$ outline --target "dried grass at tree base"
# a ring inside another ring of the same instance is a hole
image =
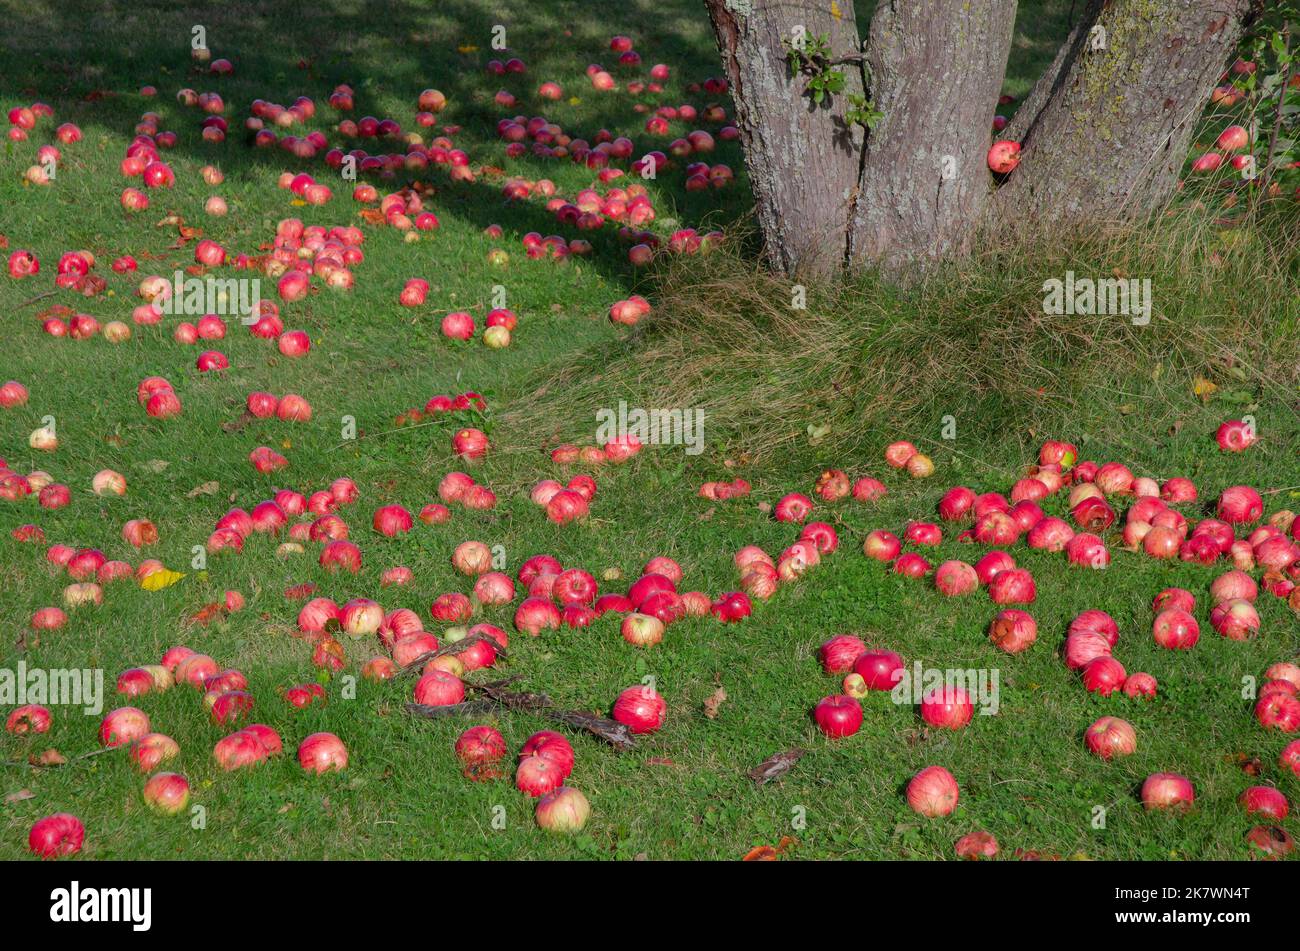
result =
[[[830,425],[838,448],[846,454],[872,451],[885,441],[919,431],[935,432],[943,415],[959,417],[967,435],[990,435],[1011,424],[1028,437],[1088,418],[1094,406],[1124,403],[1124,389],[1138,379],[1150,384],[1139,397],[1142,411],[1158,426],[1169,394],[1186,391],[1196,378],[1257,388],[1263,396],[1294,400],[1297,378],[1297,284],[1300,226],[1292,212],[1228,230],[1190,212],[1141,227],[1113,228],[1051,244],[1007,244],[934,272],[908,289],[885,285],[872,275],[807,288],[807,309],[793,308],[793,284],[727,248],[670,263],[661,273],[653,314],[618,342],[574,354],[535,383],[524,409],[502,420],[509,430],[589,441],[595,411],[625,401],[645,408],[704,408],[710,449],[745,449],[757,459],[805,441],[809,425]],[[1122,315],[1051,315],[1043,313],[1044,281],[1072,272],[1079,277],[1150,279],[1154,304],[1149,325],[1138,326]]]

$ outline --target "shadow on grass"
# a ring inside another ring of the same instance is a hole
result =
[[[317,116],[280,134],[322,131],[332,147],[404,152],[400,139],[344,139],[334,128],[343,117],[391,117],[430,140],[443,132],[414,125],[419,90],[433,86],[445,92],[450,106],[437,119],[462,129],[451,138],[469,153],[472,166],[505,166],[512,175],[556,178],[563,195],[589,184],[595,174],[565,159],[523,158],[506,161],[494,128],[500,117],[517,113],[552,116],[573,136],[593,140],[600,129],[633,137],[638,155],[670,141],[646,135],[634,106],[689,102],[702,109],[716,97],[685,93],[685,86],[721,72],[706,13],[698,0],[628,0],[610,20],[581,0],[552,0],[522,7],[498,8],[481,0],[441,0],[436,5],[396,0],[378,6],[326,0],[308,16],[297,3],[240,3],[185,10],[157,0],[47,2],[22,19],[27,28],[0,36],[0,89],[10,90],[12,104],[40,99],[55,107],[55,122],[76,121],[91,143],[107,135],[128,137],[145,111],[158,112],[161,128],[177,133],[178,145],[164,154],[170,162],[216,163],[235,181],[270,183],[283,171],[308,171],[337,192],[329,208],[350,218],[357,208],[347,196],[352,187],[318,157],[304,161],[279,148],[256,148],[242,122],[256,97],[287,104],[303,94],[317,103]],[[385,191],[422,181],[439,190],[429,206],[440,216],[480,229],[497,223],[507,231],[500,243],[513,257],[522,253],[520,240],[526,232],[589,237],[596,249],[582,263],[625,292],[652,289],[654,273],[633,270],[612,226],[585,233],[560,224],[539,199],[507,203],[499,190],[505,175],[481,176],[474,183],[450,182],[445,167],[360,177]],[[689,193],[682,188],[684,161],[675,161],[660,186],[652,188],[661,233],[681,227],[726,228],[747,214],[749,196],[739,144],[720,143],[717,151],[702,158],[731,165],[738,176],[728,192]],[[1009,85],[1029,85],[1068,28],[1067,4],[1061,0],[1022,3]],[[224,144],[207,144],[199,137],[203,111],[179,105],[174,94],[185,87],[221,93],[230,130]],[[634,97],[622,87],[661,60],[673,71],[662,95]],[[190,57],[195,28],[201,27],[211,55],[233,61],[233,75],[217,77]],[[617,30],[631,35],[645,59],[639,68],[618,68],[608,37]],[[597,93],[583,74],[583,62],[600,62],[617,77],[619,92]],[[356,108],[349,114],[336,112],[325,100],[340,82],[354,87]],[[527,72],[496,77],[485,69],[489,59],[523,58]],[[553,103],[535,96],[539,83],[560,81],[570,101]],[[492,100],[498,88],[510,91],[519,103],[507,110]],[[52,130],[44,123],[25,148],[38,144]],[[863,3],[858,15],[864,30],[873,5]],[[156,98],[138,93],[145,83],[158,87]],[[743,240],[746,252],[758,253],[753,235]],[[673,136],[692,127],[678,123]]]

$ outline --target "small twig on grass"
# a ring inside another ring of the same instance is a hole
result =
[[[46,298],[56,295],[59,291],[55,290],[56,291],[49,291],[38,295],[18,305],[20,308],[28,306]]]
[[[1276,153],[1279,135],[1283,121],[1283,114],[1285,101],[1295,66],[1295,62],[1293,58],[1288,65],[1279,90],[1276,110],[1265,162],[1265,172],[1266,178],[1261,192],[1265,192],[1274,179],[1274,173],[1273,164]],[[1289,52],[1289,29],[1283,28],[1282,35]]]
[[[1288,491],[1300,490],[1300,485],[1295,485],[1293,486],[1289,486],[1264,490],[1260,490],[1260,495],[1273,495]]]
[[[37,762],[30,758],[26,760],[8,760],[0,761],[0,765],[12,767],[27,767],[39,769],[55,768],[66,765],[70,762],[77,762],[109,753],[122,748],[118,746],[107,746],[74,756],[71,760],[62,757],[59,761],[43,762]],[[56,750],[45,752],[53,752],[61,757]]]
[[[488,713],[497,709],[497,705],[491,700],[473,700],[451,705],[437,706],[424,705],[412,702],[405,704],[405,709],[415,715],[431,719],[438,719],[443,717],[470,714]]]
[[[429,706],[416,703],[407,703],[404,708],[412,714],[432,719],[458,715],[487,713],[499,710],[520,710],[536,713],[548,719],[590,733],[622,751],[631,750],[635,744],[627,725],[585,711],[556,709],[547,694],[503,690],[505,685],[518,681],[520,677],[514,676],[500,681],[479,685],[466,685],[484,694],[483,698],[445,706]]]
[[[583,711],[570,710],[543,711],[543,715],[554,721],[588,732],[605,741],[617,749],[626,750],[633,748],[634,744],[630,731],[626,725],[613,720]]]
[[[406,674],[420,670],[423,665],[436,658],[442,656],[459,654],[480,641],[488,642],[501,658],[508,658],[508,654],[498,641],[486,634],[480,633],[451,643],[436,650],[425,652],[400,669],[398,674]]]

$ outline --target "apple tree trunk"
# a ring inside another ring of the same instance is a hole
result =
[[[785,274],[825,274],[847,267],[877,266],[894,274],[967,253],[984,229],[1049,227],[1141,216],[1165,202],[1177,180],[1196,122],[1260,0],[1081,0],[1080,19],[1001,137],[1022,142],[1022,162],[1000,182],[989,171],[985,159],[1015,26],[1016,0],[878,0],[865,41],[859,39],[851,0],[705,0],[732,93],[761,234],[769,264]],[[843,73],[843,89],[815,104],[806,74],[791,75],[788,57],[795,35],[824,39],[832,52],[827,61]],[[851,97],[865,97],[874,115],[867,126],[848,119]]]
[[[829,273],[844,266],[851,204],[859,172],[863,129],[845,123],[847,96],[863,94],[859,69],[847,71],[845,91],[816,104],[804,91],[804,77],[792,77],[787,53],[799,37],[825,37],[836,52],[857,53],[858,39],[852,0],[824,4],[792,0],[706,0],[736,109],[736,120],[746,157],[747,172],[757,199],[756,213],[770,264],[781,272]]]
[[[867,135],[848,247],[850,263],[875,262],[891,271],[921,261],[965,254],[990,197],[986,160],[989,138],[1011,46],[1016,9],[1016,0],[881,0],[870,24],[866,61],[872,104],[882,115]]]
[[[1175,187],[1197,124],[1213,88],[1234,53],[1253,0],[1093,0],[1050,70],[1042,77],[1003,134],[1022,143],[1021,165],[996,192],[996,215],[1009,224],[1028,221],[1046,225],[1068,222],[1104,221],[1142,215],[1161,204]]]

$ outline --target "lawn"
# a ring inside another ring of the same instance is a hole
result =
[[[508,155],[495,127],[501,116],[544,114],[575,136],[626,135],[646,149],[640,103],[731,103],[685,87],[722,73],[702,5],[694,0],[618,3],[616,21],[569,0],[500,7],[474,0],[366,5],[227,4],[201,15],[209,48],[235,63],[232,76],[212,77],[189,56],[194,14],[154,0],[129,3],[40,2],[0,42],[0,106],[51,103],[55,115],[0,156],[0,235],[41,259],[36,278],[0,281],[6,337],[0,373],[31,391],[27,405],[0,411],[0,455],[15,473],[43,470],[72,491],[66,508],[0,500],[0,666],[103,670],[106,710],[129,701],[181,747],[165,768],[186,775],[196,811],[160,816],[140,796],[144,778],[121,748],[98,756],[99,717],[56,705],[48,734],[1,737],[0,859],[24,857],[33,821],[66,810],[86,824],[84,858],[566,858],[737,859],[766,844],[793,858],[952,858],[958,837],[986,829],[1003,850],[1102,859],[1245,858],[1251,818],[1235,800],[1254,783],[1300,795],[1300,778],[1277,764],[1289,736],[1260,728],[1243,685],[1300,650],[1300,621],[1283,599],[1260,592],[1261,636],[1239,643],[1209,626],[1209,583],[1225,569],[1123,551],[1120,518],[1106,536],[1114,562],[1098,573],[1017,543],[1012,554],[1036,578],[1038,642],[1021,656],[1001,653],[985,633],[997,609],[983,591],[952,599],[861,554],[867,532],[930,517],[949,486],[1007,493],[1048,437],[1078,443],[1081,459],[1124,462],[1140,477],[1191,477],[1201,494],[1186,516],[1203,517],[1226,486],[1259,487],[1268,513],[1300,506],[1296,381],[1270,365],[1225,361],[1238,321],[1267,328],[1271,340],[1297,340],[1294,256],[1289,290],[1251,287],[1235,271],[1168,274],[1150,347],[1142,353],[1115,337],[1023,337],[1041,359],[1026,376],[965,392],[966,368],[950,363],[893,428],[842,395],[840,370],[910,345],[898,326],[943,328],[941,302],[967,300],[962,336],[997,335],[1007,299],[1036,307],[1044,275],[1028,266],[958,281],[968,296],[871,290],[880,312],[835,312],[862,329],[827,360],[772,362],[770,379],[722,357],[746,332],[715,335],[715,360],[688,381],[670,346],[685,329],[611,324],[610,304],[693,282],[679,267],[633,268],[612,224],[587,233],[557,222],[541,198],[505,201],[506,178],[550,179],[566,198],[596,182],[580,162]],[[510,631],[509,658],[465,677],[472,684],[514,675],[561,707],[607,713],[618,693],[651,677],[668,705],[666,725],[625,752],[566,727],[592,817],[579,835],[545,834],[510,776],[476,783],[463,776],[452,745],[465,727],[489,722],[503,733],[511,754],[551,720],[523,711],[429,720],[408,713],[413,677],[377,682],[359,676],[380,643],[343,637],[347,666],[333,677],[317,670],[285,589],[310,582],[339,604],[358,596],[414,611],[440,636],[428,607],[440,593],[472,590],[450,556],[467,539],[500,547],[508,574],[543,552],[623,593],[652,556],[673,557],[685,571],[680,588],[716,596],[740,587],[733,554],[747,544],[777,555],[799,536],[769,510],[787,492],[810,494],[842,545],[736,625],[686,617],[645,650],[623,641],[617,614],[531,638],[513,629],[514,604],[484,607],[476,617]],[[140,278],[191,266],[198,235],[181,242],[173,215],[234,253],[265,254],[280,219],[363,227],[365,256],[350,292],[321,289],[280,309],[287,329],[307,330],[312,352],[293,360],[234,322],[224,341],[175,342],[175,317],[149,327],[130,322]],[[355,89],[355,112],[415,125],[417,94],[435,86],[449,101],[437,118],[479,172],[474,182],[452,181],[444,165],[375,182],[381,194],[417,179],[440,228],[419,233],[371,225],[338,172],[274,148],[251,148],[240,125],[252,100],[314,99],[318,111],[304,126],[339,141],[327,95],[341,82]],[[829,741],[810,713],[841,681],[822,672],[817,646],[843,632],[931,668],[997,670],[1000,709],[957,731],[927,729],[914,708],[871,693],[857,735]],[[252,769],[223,772],[211,751],[233,728],[212,723],[198,692],[186,685],[124,701],[111,692],[121,670],[153,663],[180,643],[246,674],[258,721],[282,734],[286,752]],[[268,535],[195,564],[219,517],[291,487],[309,495],[343,476],[356,481],[360,500],[339,510],[364,558],[359,574],[324,572],[313,541],[286,555]],[[548,454],[559,443],[595,444],[595,410],[631,406],[706,407],[704,452],[650,445],[624,465],[559,467]],[[719,140],[710,160],[736,172],[728,188],[686,191],[680,166],[646,183],[662,238],[681,228],[744,230],[750,200],[739,142]],[[31,614],[61,601],[69,576],[44,558],[51,544],[100,549],[112,560],[158,559],[185,577],[156,592],[129,580],[105,584],[102,606],[69,609],[66,627],[33,634]],[[1089,607],[1109,611],[1121,629],[1116,657],[1160,681],[1152,701],[1089,694],[1060,656],[1069,620]],[[121,209],[119,163],[145,110],[179,138],[164,156],[177,180],[135,215]],[[490,511],[453,506],[451,520],[388,539],[370,529],[373,510],[396,503],[417,514],[450,471],[466,470],[497,494]],[[1065,0],[1022,2],[1007,91],[1023,96],[1069,27]],[[1193,651],[1165,651],[1151,640],[1152,597],[1168,585],[1194,591],[1203,635]],[[553,525],[528,495],[536,482],[583,472],[599,484],[587,520]],[[466,309],[480,322],[502,291],[519,324],[507,349],[442,337],[443,315]],[[959,808],[947,818],[921,819],[901,794],[911,776],[931,763],[950,769],[962,788]],[[56,305],[132,325],[129,341],[57,339],[42,332],[40,316]],[[1195,783],[1197,802],[1188,814],[1144,812],[1137,790],[1151,772],[1180,772]],[[1106,763],[1085,748],[1083,731],[1104,714],[1128,719],[1140,739],[1134,755]],[[812,487],[828,467],[883,480],[890,493],[879,502],[821,502]],[[293,753],[304,736],[334,732],[349,749],[348,769],[318,776],[302,771]],[[661,61],[672,68],[661,97],[594,90],[583,71],[602,61],[622,83]],[[92,298],[53,285],[60,254],[89,249],[108,288]],[[181,87],[220,91],[232,129],[223,144],[200,139],[201,112],[176,102]],[[29,186],[22,175],[59,122],[81,127],[49,186]],[[245,418],[249,392],[301,393],[314,408],[310,423]],[[150,419],[135,399],[137,383],[153,374],[167,377],[185,409],[174,419]],[[594,253],[561,261],[525,255],[527,232],[589,238]],[[908,438],[934,459],[935,476],[914,480],[884,463],[885,445]],[[399,425],[399,413],[466,390],[483,394],[487,407]],[[304,205],[276,183],[283,171],[309,171],[335,192],[325,206]],[[1244,453],[1220,453],[1213,439],[1220,422],[1253,417],[1261,440]],[[493,447],[480,463],[455,458],[451,436],[465,425],[485,430]],[[776,752],[807,751],[780,780],[759,786],[746,774]],[[717,502],[698,497],[701,483],[740,476],[753,483],[750,497]],[[614,70],[611,33],[633,36],[645,69]],[[158,526],[158,543],[137,551],[122,538],[123,523],[141,517]],[[328,700],[299,711],[282,699],[285,688],[319,680]],[[979,557],[948,524],[930,562]],[[90,479],[104,468],[126,476],[125,496],[94,496]],[[260,445],[284,454],[289,468],[261,475],[247,458]],[[59,436],[53,454],[29,449],[27,436],[50,416]],[[234,589],[245,607],[200,624],[193,616]],[[397,295],[411,277],[430,282],[424,306],[401,307]],[[1193,333],[1225,335],[1197,357],[1175,348]],[[194,363],[206,348],[226,354],[230,368],[201,374]],[[488,60],[523,58],[525,74],[490,75]],[[412,584],[381,588],[384,568],[409,566]],[[47,544],[21,544],[10,532],[35,522]],[[51,748],[69,762],[37,769],[27,759]],[[1068,518],[1064,492],[1041,503],[1048,514]],[[782,349],[774,330],[759,328],[750,344]],[[204,215],[210,194],[227,199],[227,217]],[[130,253],[139,273],[114,274],[109,263]],[[537,98],[545,79],[564,87],[559,102]],[[1206,256],[1249,240],[1215,235]],[[208,187],[198,171],[211,163],[225,183]],[[492,101],[501,88],[519,97],[509,110]],[[1117,265],[1081,252],[1077,267]],[[491,47],[500,21],[510,50]]]

